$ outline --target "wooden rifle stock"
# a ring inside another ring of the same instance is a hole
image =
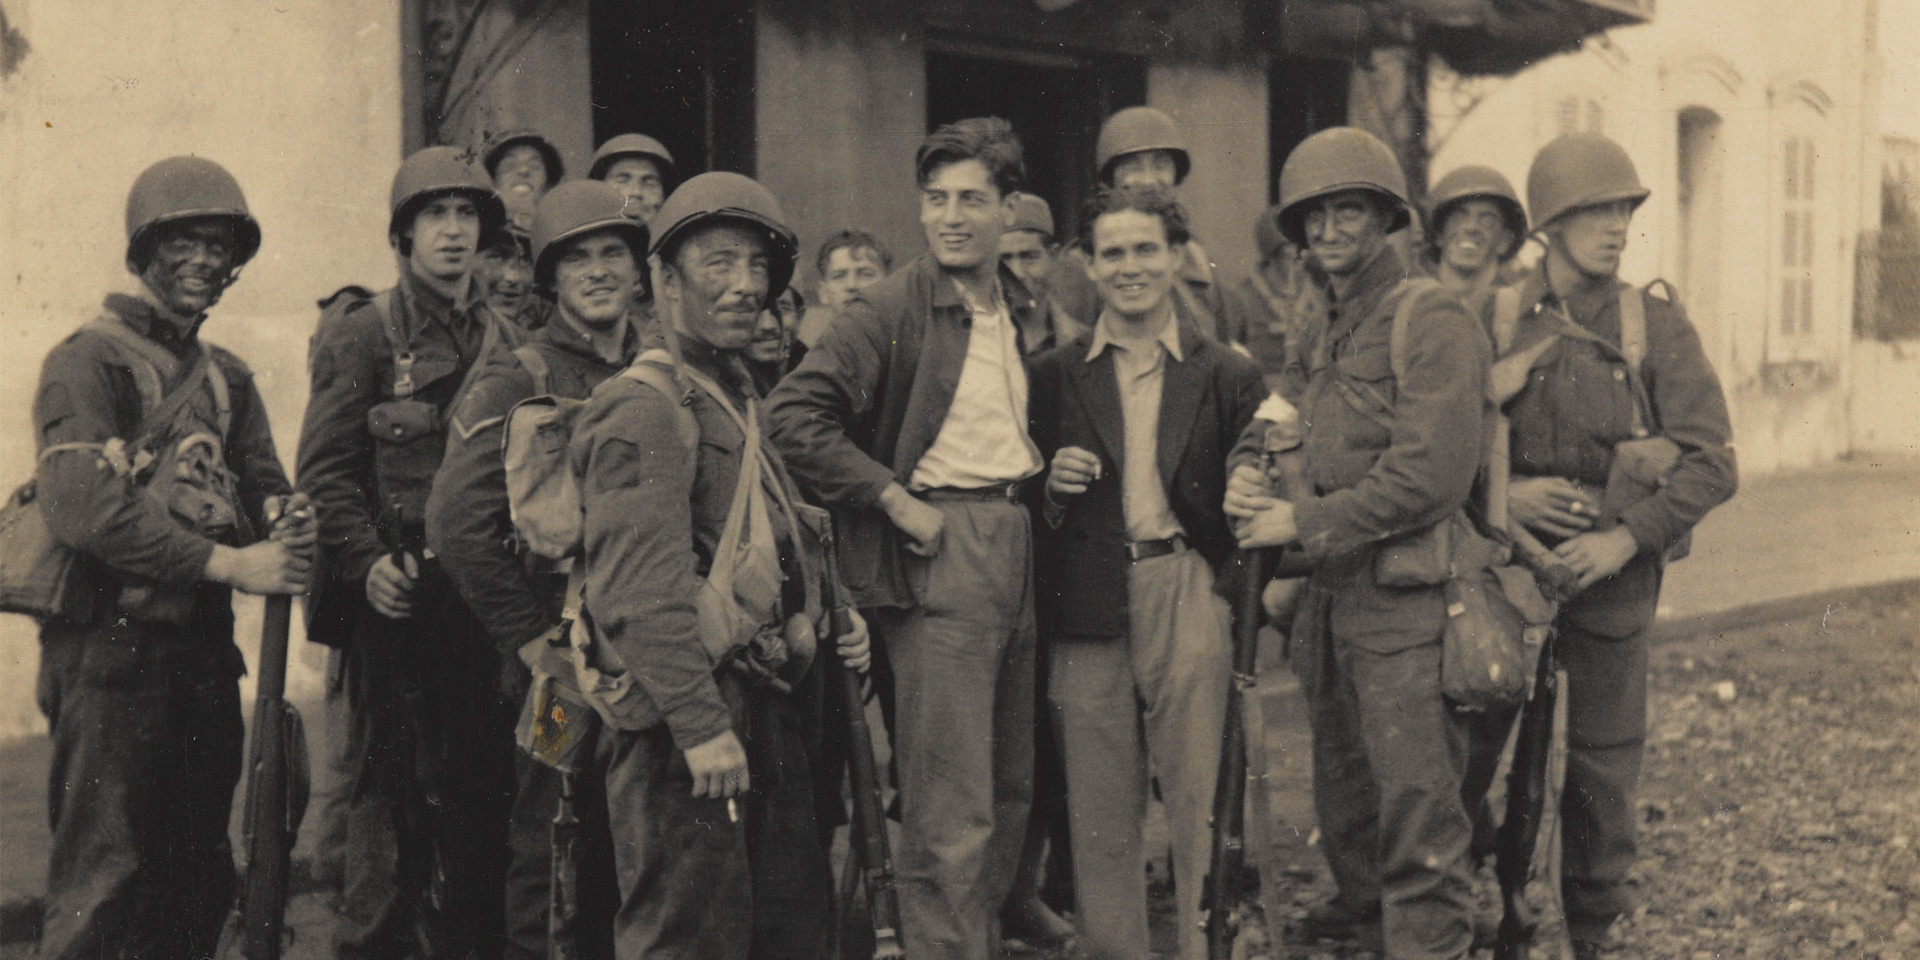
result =
[[[860,676],[837,653],[838,640],[854,631],[852,610],[839,579],[838,559],[832,536],[828,536],[826,562],[829,598],[829,641],[835,651],[828,665],[834,690],[829,694],[839,697],[848,722],[848,772],[853,803],[853,821],[849,835],[856,854],[851,861],[861,864],[869,914],[875,937],[874,960],[900,960],[906,956],[900,940],[901,918],[883,799]]]
[[[290,857],[296,824],[290,820],[292,764],[288,748],[289,732],[299,730],[297,715],[284,699],[292,598],[283,594],[265,597],[245,814],[245,832],[248,851],[243,908],[243,955],[250,960],[281,960]]]
[[[1539,925],[1538,917],[1526,899],[1526,889],[1533,876],[1533,865],[1541,829],[1547,818],[1560,816],[1552,770],[1560,677],[1552,638],[1541,653],[1531,695],[1522,709],[1507,786],[1507,810],[1497,835],[1495,872],[1501,891],[1503,912],[1494,953],[1496,960],[1526,960]]]

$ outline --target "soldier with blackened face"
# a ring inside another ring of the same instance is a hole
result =
[[[1388,237],[1409,225],[1405,179],[1390,149],[1368,133],[1343,126],[1303,140],[1282,167],[1279,226],[1288,239],[1307,250],[1328,308],[1311,326],[1301,355],[1303,447],[1310,496],[1279,500],[1268,488],[1259,460],[1265,437],[1265,421],[1255,421],[1232,455],[1226,505],[1244,549],[1286,545],[1313,567],[1290,631],[1313,732],[1314,800],[1326,858],[1339,888],[1334,900],[1311,911],[1305,925],[1317,934],[1379,939],[1392,960],[1461,960],[1471,947],[1470,823],[1459,797],[1467,726],[1442,696],[1440,667],[1448,566],[1436,529],[1463,508],[1483,463],[1490,410],[1485,397],[1489,350],[1482,324],[1454,295],[1414,280]]]
[[[239,358],[198,338],[201,324],[261,245],[261,231],[232,175],[201,157],[174,157],[152,165],[136,180],[126,204],[126,266],[137,280],[129,293],[108,295],[101,314],[57,345],[45,360],[34,406],[37,505],[55,542],[79,556],[63,608],[42,620],[38,697],[53,739],[49,796],[53,838],[40,952],[51,958],[131,956],[187,960],[214,954],[236,887],[227,823],[241,767],[243,732],[238,683],[245,666],[234,640],[230,593],[298,594],[309,584],[315,535],[312,506],[287,483],[252,374]]]

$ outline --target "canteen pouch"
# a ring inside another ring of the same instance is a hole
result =
[[[424,517],[427,495],[444,450],[444,439],[437,406],[424,401],[401,398],[372,406],[367,412],[367,429],[375,441],[375,466],[378,487],[384,492],[397,495],[407,517]]]
[[[561,677],[573,675],[573,665],[566,655],[566,647],[556,647],[543,635],[523,646],[519,654],[524,661],[529,661],[534,677],[516,727],[516,744],[537,762],[564,773],[576,773],[581,770],[601,720],[588,699]]]
[[[1443,525],[1454,527],[1452,569],[1444,589],[1447,617],[1444,629],[1441,676],[1443,696],[1459,709],[1477,712],[1514,706],[1521,702],[1552,619],[1550,608],[1525,570],[1508,565],[1505,547],[1475,531],[1464,517],[1456,516]],[[1517,604],[1510,590],[1520,595]]]
[[[60,619],[90,621],[93,616],[97,591],[86,580],[81,556],[58,542],[51,534],[38,500],[36,481],[29,480],[15,491],[0,508],[0,611],[27,615],[37,620]]]

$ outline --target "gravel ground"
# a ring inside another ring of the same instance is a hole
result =
[[[1920,587],[1888,600],[1671,644],[1654,650],[1651,669],[1649,745],[1641,792],[1642,851],[1632,877],[1637,910],[1615,926],[1608,956],[1638,960],[1788,960],[1843,957],[1920,959],[1920,692]],[[1297,912],[1332,889],[1317,851],[1311,848],[1304,723],[1297,701],[1269,707],[1268,739],[1279,814],[1284,896]],[[0,752],[0,794],[7,794],[1,834],[44,831],[37,805],[44,750],[24,743]],[[303,935],[291,956],[324,956],[326,912],[319,895],[296,897],[295,920]],[[15,845],[0,872],[15,895],[37,887],[44,854],[29,843]],[[1289,943],[1284,960],[1360,960],[1373,955],[1342,944]],[[1154,946],[1159,957],[1172,950],[1171,893],[1156,883]],[[1017,950],[1019,960],[1054,960],[1062,952]],[[0,945],[0,960],[26,956],[30,947]]]

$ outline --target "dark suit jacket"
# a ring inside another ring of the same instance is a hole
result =
[[[1054,513],[1060,524],[1037,523],[1036,583],[1039,626],[1047,636],[1122,637],[1128,635],[1128,560],[1122,496],[1124,425],[1112,349],[1088,363],[1086,359],[1094,334],[1089,330],[1074,340],[1039,355],[1030,367],[1030,433],[1049,464],[1058,448],[1077,445],[1100,457],[1103,475],[1079,495],[1060,498],[1066,509]],[[1254,362],[1198,332],[1190,317],[1179,317],[1182,361],[1167,357],[1156,453],[1169,504],[1190,540],[1218,574],[1236,544],[1223,511],[1227,456],[1268,391]]]
[[[972,316],[956,287],[925,254],[864,290],[848,303],[799,366],[773,390],[765,405],[769,435],[795,479],[807,493],[834,510],[839,531],[840,565],[845,584],[858,606],[912,607],[918,603],[900,568],[897,530],[875,501],[890,482],[905,484],[946,420],[967,351]],[[1016,326],[1027,328],[1034,305],[1025,288],[1003,267],[998,274]]]

